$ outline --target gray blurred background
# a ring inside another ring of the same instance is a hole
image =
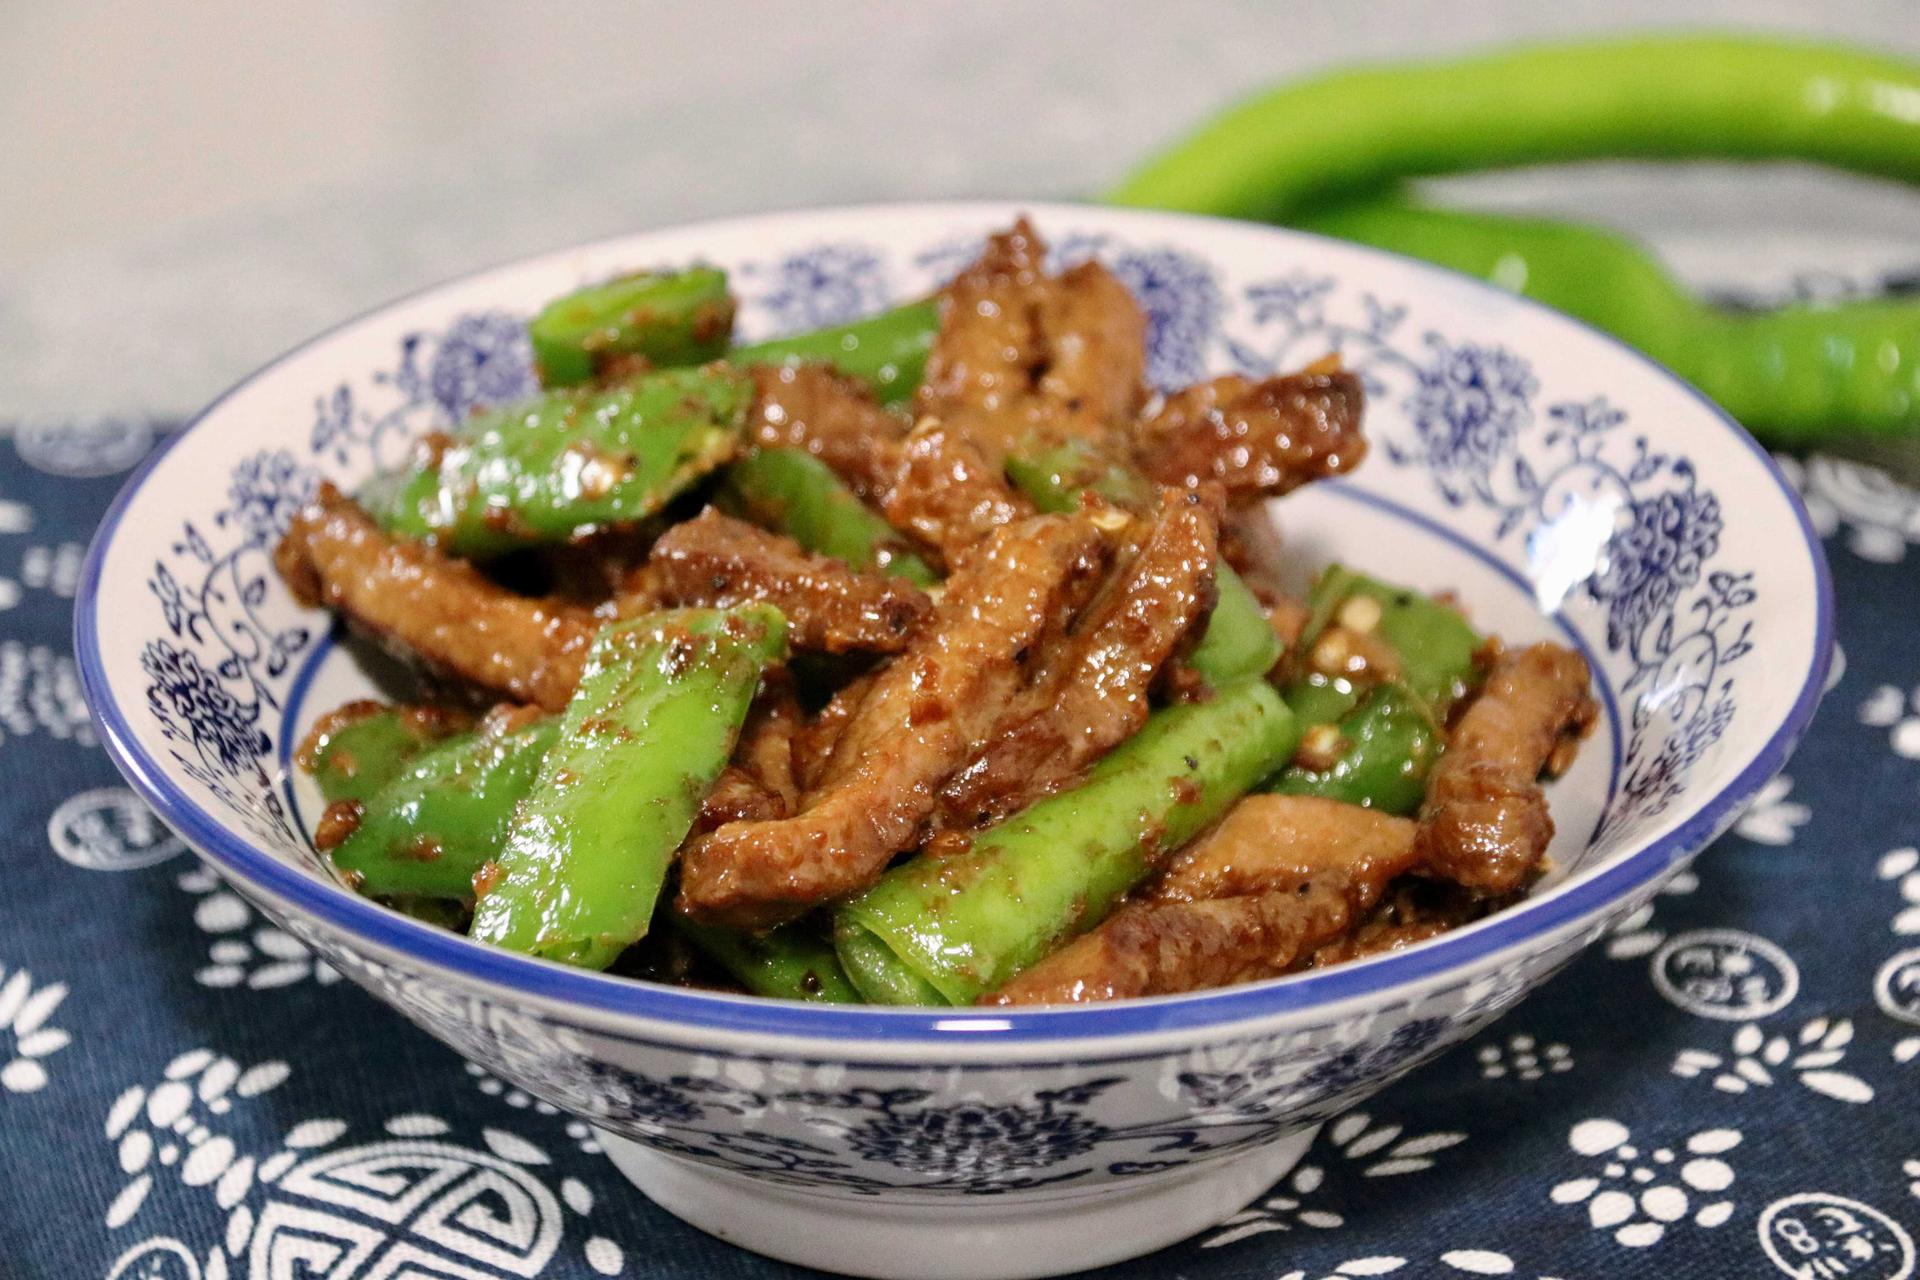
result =
[[[902,3],[639,5],[108,3],[50,4],[3,0],[0,35],[0,419],[91,412],[187,413],[279,350],[346,315],[453,273],[570,241],[716,214],[851,201],[978,195],[1071,197],[1089,194],[1238,94],[1269,81],[1357,59],[1428,56],[1505,41],[1629,29],[1717,26],[1796,31],[1920,53],[1920,0],[1611,0],[1602,6],[1483,0],[1442,3]],[[1699,282],[1762,289],[1920,267],[1920,229],[1912,193],[1800,173],[1667,172],[1610,167],[1475,179],[1448,188],[1486,205],[1568,211],[1640,232]]]

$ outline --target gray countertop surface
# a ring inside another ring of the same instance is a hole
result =
[[[11,37],[0,45],[0,154],[10,157],[0,199],[0,419],[106,411],[181,416],[300,338],[385,299],[479,266],[601,235],[730,213],[832,203],[969,196],[1072,197],[1098,191],[1143,156],[1245,90],[1351,60],[1432,56],[1504,41],[1683,25],[1782,29],[1920,52],[1916,0],[1830,0],[1826,3],[1625,0],[1585,7],[1489,0],[1459,4],[912,4],[515,7],[434,3],[277,8],[213,4],[154,12],[129,0],[87,6],[6,6]],[[1698,280],[1768,288],[1811,271],[1851,276],[1920,261],[1911,193],[1772,169],[1764,177],[1710,168],[1680,176],[1621,166],[1471,179],[1450,193],[1495,206],[1561,210],[1634,230]]]

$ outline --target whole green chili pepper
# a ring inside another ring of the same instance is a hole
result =
[[[543,385],[557,387],[587,382],[613,357],[636,355],[659,367],[699,364],[720,357],[726,350],[735,311],[724,271],[712,267],[696,266],[682,270],[636,272],[580,289],[549,302],[528,325],[529,339]]]
[[[1618,234],[1570,223],[1437,209],[1400,196],[1382,196],[1308,210],[1293,221],[1301,227],[1425,259],[1485,279],[1578,316],[1662,362],[1773,444],[1805,443],[1838,426],[1864,431],[1890,431],[1913,425],[1920,402],[1920,303],[1890,298],[1750,310],[1718,306],[1696,297],[1646,251]]]
[[[1308,596],[1309,619],[1301,634],[1297,652],[1311,657],[1322,632],[1337,618],[1343,618],[1348,602],[1361,598],[1376,606],[1369,631],[1393,650],[1399,661],[1399,679],[1428,706],[1435,720],[1444,721],[1453,703],[1477,682],[1480,674],[1473,657],[1484,642],[1459,611],[1411,589],[1398,587],[1335,564],[1318,576]]]
[[[923,380],[927,356],[939,326],[939,300],[930,298],[912,302],[850,323],[736,347],[727,354],[727,361],[739,367],[820,360],[868,387],[881,404],[893,404],[910,396]]]
[[[538,779],[515,813],[493,874],[481,871],[471,936],[502,947],[590,968],[603,968],[647,931],[670,860],[690,830],[704,794],[727,762],[763,669],[784,654],[785,619],[771,606],[757,605],[725,610],[694,609],[657,612],[604,628],[596,639],[575,694],[563,713],[557,742],[541,764]]]
[[[385,705],[370,700],[350,703],[322,716],[294,753],[297,765],[312,777],[326,802],[367,800],[398,775],[409,762],[437,742],[468,729],[472,718],[449,707]]]
[[[753,994],[765,997],[838,1004],[861,1003],[861,995],[848,980],[830,942],[804,922],[795,922],[762,934],[701,925],[670,911],[671,927]]]
[[[1161,859],[1217,819],[1232,803],[1292,754],[1300,733],[1292,715],[1265,681],[1255,677],[1221,689],[1211,701],[1156,711],[1141,731],[1101,760],[1079,786],[1049,797],[979,834],[961,852],[923,854],[895,868],[835,913],[836,945],[850,978],[871,1001],[925,999],[929,987],[950,1003],[965,1003],[1000,985],[1062,943],[1096,925]]]
[[[1131,467],[1103,455],[1092,443],[1077,439],[1062,443],[1044,443],[1010,453],[1004,467],[1009,480],[1043,512],[1065,512],[1077,509],[1083,494],[1090,492],[1137,514],[1149,509],[1155,487]],[[1222,559],[1217,562],[1215,577],[1217,600],[1204,632],[1187,659],[1188,665],[1216,688],[1250,675],[1265,674],[1279,659],[1284,648],[1258,601],[1234,569]]]
[[[605,391],[561,390],[475,419],[418,465],[373,479],[361,494],[362,504],[392,532],[435,541],[455,555],[482,555],[528,544],[563,541],[601,526],[629,524],[655,512],[672,497],[735,455],[752,390],[746,378],[727,369],[657,370]]]
[[[757,450],[734,462],[727,471],[717,500],[730,513],[789,536],[812,552],[839,558],[858,568],[878,570],[928,587],[938,580],[938,575],[910,549],[901,534],[868,507],[822,461],[796,448]]]
[[[1910,430],[1920,417],[1920,308],[1894,299],[1748,313],[1715,308],[1690,296],[1648,257],[1618,237],[1580,227],[1427,210],[1386,192],[1407,177],[1601,158],[1797,159],[1909,183],[1920,181],[1920,64],[1861,50],[1767,39],[1687,36],[1509,50],[1444,62],[1351,69],[1282,86],[1233,107],[1150,162],[1106,195],[1110,202],[1297,224],[1437,261],[1528,293],[1612,332],[1686,376],[1771,443],[1798,444],[1824,432]]]
[[[1518,48],[1439,62],[1351,68],[1281,86],[1236,105],[1143,166],[1106,196],[1111,203],[1282,221],[1327,198],[1377,190],[1409,177],[1577,160],[1614,158],[1797,159],[1906,182],[1920,182],[1920,68],[1905,60],[1843,47],[1758,38],[1685,36]]]
[[[368,895],[471,899],[475,872],[500,853],[517,803],[527,795],[558,733],[559,721],[551,716],[516,726],[487,723],[424,752],[366,800],[354,831],[329,853],[336,868]]]
[[[1283,770],[1262,789],[1283,794],[1320,796],[1398,815],[1413,814],[1425,796],[1427,774],[1443,748],[1443,736],[1422,699],[1391,683],[1375,687],[1357,706],[1332,725],[1341,743],[1338,757],[1329,768],[1314,770],[1295,763]]]

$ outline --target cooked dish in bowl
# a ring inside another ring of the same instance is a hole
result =
[[[1553,827],[1539,780],[1564,769],[1595,715],[1585,661],[1550,642],[1512,649],[1475,631],[1462,604],[1397,588],[1364,565],[1326,567],[1301,599],[1288,598],[1255,506],[1362,461],[1363,384],[1333,358],[1260,382],[1228,376],[1159,397],[1145,392],[1146,322],[1129,292],[1096,261],[1050,272],[1041,238],[1024,222],[1001,234],[935,298],[832,330],[734,348],[725,275],[705,267],[625,276],[555,300],[529,326],[546,391],[418,442],[408,462],[349,497],[325,487],[294,521],[275,555],[288,586],[418,667],[422,691],[405,706],[356,701],[320,719],[296,757],[328,803],[314,842],[358,890],[501,947],[588,967],[799,999],[917,1005],[1059,1003],[1185,992],[1336,963],[1431,936],[1512,902],[1540,873]]]

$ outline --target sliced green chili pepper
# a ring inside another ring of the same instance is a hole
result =
[[[811,551],[839,558],[858,568],[875,569],[926,586],[938,581],[938,575],[913,551],[895,529],[863,503],[822,461],[798,449],[769,449],[750,453],[729,466],[719,497],[720,505],[731,513],[787,535]]]
[[[1298,651],[1310,655],[1322,631],[1337,617],[1349,600],[1362,597],[1378,605],[1378,618],[1370,630],[1399,657],[1399,677],[1412,692],[1426,702],[1436,720],[1444,720],[1453,703],[1477,682],[1480,674],[1473,657],[1484,641],[1457,610],[1410,589],[1398,587],[1335,564],[1320,574],[1308,596],[1310,618],[1302,633]]]
[[[935,992],[950,1003],[965,1003],[997,987],[1062,943],[1096,925],[1162,858],[1210,824],[1257,781],[1291,756],[1300,735],[1295,719],[1268,684],[1256,677],[1222,689],[1209,702],[1172,707],[1155,713],[1141,731],[1098,762],[1079,786],[1043,800],[976,836],[965,850],[950,854],[923,854],[888,872],[870,889],[842,906],[835,917],[836,947],[852,981],[871,1001],[920,1001]]]
[[[831,943],[803,922],[788,924],[763,935],[697,924],[673,912],[670,925],[754,995],[819,1003],[860,1004],[861,997],[844,972]]]
[[[1425,796],[1427,774],[1443,748],[1443,737],[1423,701],[1396,684],[1379,685],[1335,724],[1341,745],[1338,757],[1329,769],[1312,770],[1295,763],[1280,772],[1264,789],[1284,794],[1321,796],[1398,815],[1413,814]]]
[[[1307,727],[1335,723],[1354,709],[1361,700],[1362,692],[1350,679],[1310,671],[1304,676],[1287,684],[1283,691],[1283,697],[1302,725]]]
[[[365,701],[348,704],[320,718],[296,751],[296,764],[312,777],[327,803],[345,800],[366,801],[397,776],[410,761],[439,741],[468,729],[472,718],[453,709],[430,706],[396,706]]]
[[[1155,487],[1131,467],[1103,455],[1092,443],[1078,439],[1063,443],[1038,444],[1009,455],[1004,467],[1009,480],[1043,512],[1065,512],[1077,509],[1083,494],[1091,492],[1137,514],[1149,508]],[[1279,659],[1284,649],[1255,596],[1224,558],[1216,564],[1217,601],[1206,628],[1186,662],[1216,689],[1250,675],[1265,674]]]
[[[1136,512],[1148,509],[1154,500],[1154,487],[1139,472],[1114,460],[1086,440],[1077,437],[1029,448],[1008,456],[1004,467],[1009,480],[1043,512],[1069,512],[1078,508],[1082,494],[1090,492],[1123,509]]]
[[[613,357],[636,355],[659,367],[700,364],[720,357],[726,350],[735,311],[725,273],[717,268],[698,266],[683,270],[638,272],[586,287],[550,301],[528,325],[528,334],[543,384],[552,388],[586,382]]]
[[[474,873],[501,851],[516,805],[529,792],[544,758],[557,737],[558,721],[549,717],[503,732],[485,724],[426,751],[365,801],[357,826],[330,854],[335,866],[362,891],[374,896],[401,895],[471,899]]]
[[[834,944],[843,969],[866,1003],[899,1006],[936,1007],[953,1003],[943,991],[925,978],[905,959],[865,925],[843,913],[835,921]]]
[[[435,540],[456,555],[482,555],[533,543],[562,541],[603,526],[629,524],[655,512],[672,497],[735,454],[752,392],[748,379],[729,370],[715,368],[655,371],[606,391],[561,390],[472,421],[426,464],[375,478],[362,493],[362,504],[389,529],[402,535]]]
[[[706,790],[725,766],[763,669],[784,653],[785,621],[772,607],[758,605],[726,610],[691,609],[658,612],[602,629],[589,655],[579,686],[562,717],[559,736],[511,823],[493,876],[482,870],[471,936],[503,947],[590,968],[603,968],[647,931],[669,862],[693,823]]]
[[[893,404],[910,396],[923,380],[927,356],[939,326],[939,300],[924,299],[842,325],[735,347],[726,357],[736,367],[822,360],[843,374],[866,385],[881,404]]]
[[[1890,298],[1748,310],[1718,306],[1694,296],[1643,249],[1618,234],[1569,223],[1436,209],[1399,197],[1377,197],[1308,211],[1295,221],[1302,227],[1421,258],[1485,279],[1578,316],[1661,361],[1771,443],[1804,443],[1841,426],[1864,431],[1890,431],[1913,425],[1920,402],[1920,303]]]
[[[1285,649],[1256,598],[1233,568],[1222,560],[1216,568],[1217,601],[1206,630],[1187,659],[1189,665],[1216,688],[1248,675],[1263,674],[1272,668]]]

